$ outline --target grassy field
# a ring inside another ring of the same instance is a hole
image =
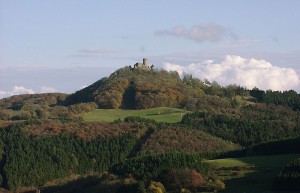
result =
[[[287,163],[296,158],[300,157],[300,154],[290,154],[288,155],[264,156],[249,157],[235,158],[221,159],[211,160],[207,161],[208,164],[215,168],[217,173],[226,184],[226,190],[221,192],[228,193],[253,193],[257,192],[262,193],[271,193],[272,182],[274,178],[284,167]]]
[[[83,115],[84,120],[88,122],[95,121],[113,122],[114,120],[119,119],[123,120],[125,117],[130,116],[138,116],[149,119],[152,119],[159,122],[166,122],[170,123],[179,122],[181,121],[183,115],[188,112],[188,111],[181,109],[175,108],[161,107],[159,108],[146,109],[138,110],[133,110],[111,109],[98,109],[94,111],[87,113]]]

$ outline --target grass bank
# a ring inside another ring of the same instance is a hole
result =
[[[232,158],[211,160],[205,161],[211,166],[216,169],[216,173],[225,182],[226,186],[224,193],[235,193],[239,192],[244,193],[252,193],[256,192],[265,193],[271,193],[272,184],[275,177],[285,166],[289,162],[299,157],[300,157],[300,154],[289,154],[287,155],[263,156],[246,157],[238,158]]]
[[[180,122],[182,118],[183,115],[189,111],[187,111],[182,109],[174,108],[162,107],[158,107],[160,108],[156,108],[137,110],[133,110],[111,109],[98,109],[94,111],[87,113],[83,114],[83,119],[88,122],[95,121],[112,122],[117,119],[119,119],[123,120],[125,117],[130,116],[138,116],[149,119],[152,119],[158,122],[164,122],[171,123]]]

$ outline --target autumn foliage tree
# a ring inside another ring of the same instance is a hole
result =
[[[183,169],[178,169],[169,171],[168,173],[164,175],[163,180],[164,184],[168,185],[167,186],[167,189],[174,190],[178,190],[179,188],[183,188],[191,190],[200,190],[203,186],[205,184],[205,180],[201,174],[194,169],[185,168]]]

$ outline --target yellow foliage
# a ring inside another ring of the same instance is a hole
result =
[[[218,179],[216,180],[215,181],[217,191],[218,190],[224,190],[225,188],[225,183]]]
[[[148,189],[149,193],[165,193],[166,191],[162,183],[158,182],[156,182],[152,181],[149,186]]]

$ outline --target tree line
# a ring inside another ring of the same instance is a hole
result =
[[[256,98],[257,100],[257,102],[261,102],[263,103],[280,105],[287,106],[291,108],[296,111],[299,111],[300,109],[300,94],[293,90],[285,91],[276,91],[268,90],[266,91],[260,90],[257,88],[253,88],[255,89],[250,90],[250,95]]]

